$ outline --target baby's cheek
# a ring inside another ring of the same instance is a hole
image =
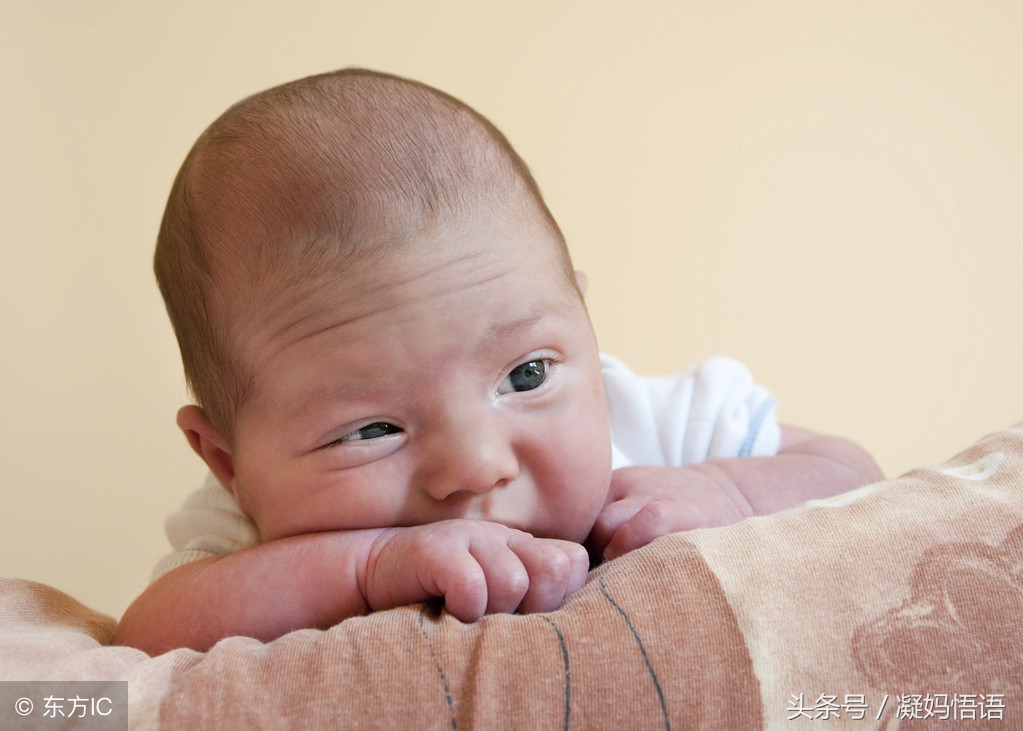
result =
[[[572,393],[561,404],[554,417],[546,426],[545,433],[550,436],[542,445],[544,469],[540,489],[549,512],[551,536],[581,543],[587,538],[600,511],[606,503],[611,483],[611,439],[598,371],[594,378],[583,378],[572,383]]]
[[[610,490],[610,469],[599,469],[591,459],[585,469],[579,470],[568,478],[570,487],[563,502],[563,513],[561,524],[565,533],[562,538],[582,543],[590,533],[599,513],[606,504]]]
[[[581,542],[588,536],[599,513],[606,503],[610,492],[612,473],[610,439],[606,432],[593,430],[576,445],[571,472],[565,475],[565,482],[568,486],[569,503],[567,509],[572,515],[571,523],[574,528],[574,535],[569,539]]]

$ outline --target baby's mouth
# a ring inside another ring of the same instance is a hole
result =
[[[496,522],[514,528],[520,528],[520,516],[510,509],[512,504],[502,495],[495,489],[485,494],[474,496],[467,500],[462,508],[462,517],[466,519]]]
[[[482,495],[467,500],[464,509],[463,517],[467,519],[478,520],[486,520],[498,522],[502,522],[495,515],[495,502],[491,494]]]
[[[496,487],[484,493],[463,493],[448,496],[443,502],[443,519],[462,519],[492,521],[515,529],[531,532],[537,527],[531,524],[530,518],[535,508],[535,498],[528,489],[523,490],[521,484],[518,489],[509,491],[508,486]]]

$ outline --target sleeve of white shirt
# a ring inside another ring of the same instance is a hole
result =
[[[767,390],[756,384],[747,368],[735,360],[719,357],[711,358],[676,375],[654,378],[639,377],[612,357],[601,356],[603,373],[611,423],[614,468],[630,465],[680,466],[715,458],[776,455],[780,441],[780,430],[775,413],[775,400]]]
[[[229,554],[260,543],[259,533],[253,521],[240,510],[230,494],[210,473],[202,487],[191,494],[179,511],[168,516],[165,522],[165,531],[174,551],[162,558],[155,567],[151,577],[152,582],[173,569],[201,558]]]

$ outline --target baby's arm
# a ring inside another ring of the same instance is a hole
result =
[[[297,628],[330,626],[347,617],[444,596],[446,609],[463,621],[476,620],[486,612],[551,611],[584,583],[589,563],[584,548],[571,542],[537,538],[498,524],[483,521],[455,520],[414,527],[323,533],[296,536],[255,546],[230,555],[199,560],[174,569],[149,586],[126,611],[118,630],[117,643],[137,647],[153,655],[183,646],[203,651],[225,636],[243,635],[268,641]]]
[[[819,435],[798,428],[781,426],[781,445],[776,456],[714,459],[681,467],[627,467],[614,471],[609,501],[599,516],[590,537],[591,549],[608,560],[644,545],[661,535],[689,529],[727,525],[754,515],[765,515],[798,505],[809,500],[832,496],[884,478],[874,460],[861,447],[847,440]]]

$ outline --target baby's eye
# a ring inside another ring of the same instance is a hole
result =
[[[528,361],[517,366],[511,370],[499,387],[497,393],[501,395],[513,392],[531,391],[539,387],[545,380],[548,368],[548,360],[539,359]]]
[[[341,442],[347,442],[368,440],[375,439],[401,432],[401,428],[385,422],[374,422],[348,433],[336,441]]]

